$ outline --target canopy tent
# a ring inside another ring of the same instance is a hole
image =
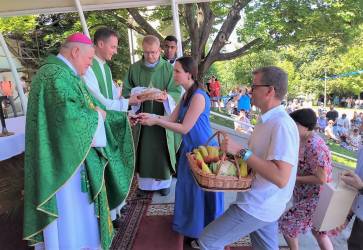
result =
[[[45,14],[57,13],[72,12],[77,11],[74,0],[34,0],[30,1],[18,0],[13,0],[9,1],[2,1],[0,8],[0,17],[6,17],[20,15]],[[81,0],[82,7],[84,11],[101,10],[112,9],[129,8],[166,5],[171,5],[173,1],[169,0]],[[200,2],[209,2],[209,0],[176,0],[175,2],[178,4],[182,4]]]
[[[181,36],[179,23],[178,4],[183,4],[199,2],[209,2],[212,0],[51,0],[53,1],[45,0],[34,0],[30,1],[18,0],[13,0],[11,1],[4,1],[0,6],[0,17],[6,17],[24,15],[46,14],[55,13],[74,12],[78,11],[83,29],[83,32],[89,36],[88,30],[84,16],[82,11],[114,9],[125,8],[145,7],[149,6],[170,5],[172,6],[174,28],[175,34],[178,40],[178,45],[180,49],[181,47]],[[0,33],[0,43],[4,50],[13,74],[24,112],[26,114],[27,104],[27,100],[23,92],[18,74],[17,75],[16,67],[13,62],[6,43],[1,32]],[[180,50],[178,56],[180,56],[181,49]]]

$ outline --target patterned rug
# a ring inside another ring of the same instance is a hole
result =
[[[173,215],[174,209],[174,203],[168,203],[164,204],[150,204],[150,205],[147,210],[146,215],[147,216],[166,216]],[[247,237],[242,238],[238,241],[229,246],[233,247],[242,247],[251,246],[251,242],[249,236],[245,236]]]
[[[138,185],[136,179],[134,179],[131,188],[129,195],[126,201],[126,205],[122,208],[121,212],[121,216],[118,220],[119,228],[115,236],[112,244],[110,249],[115,250],[131,250],[133,247],[133,243],[139,226],[142,218],[145,213],[147,208],[151,202],[152,198],[152,192],[145,192],[138,189]]]
[[[146,216],[172,216],[174,212],[174,203],[166,203],[164,204],[150,204],[146,212]],[[242,238],[236,242],[230,245],[230,249],[232,250],[236,249],[236,250],[240,248],[241,249],[244,247],[251,247],[251,241],[249,236],[247,236]],[[284,246],[280,246],[280,250],[288,250],[289,248]]]

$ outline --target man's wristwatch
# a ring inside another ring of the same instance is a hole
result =
[[[243,161],[247,161],[252,155],[253,154],[252,151],[248,149],[243,148],[239,151],[238,151],[237,155],[241,158],[242,158]]]
[[[358,191],[360,195],[363,195],[363,188],[359,189]]]

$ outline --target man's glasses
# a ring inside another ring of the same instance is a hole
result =
[[[260,84],[262,85],[251,85],[251,89],[252,91],[258,87],[269,87],[274,85],[264,84]]]
[[[143,54],[146,55],[153,55],[151,56],[156,55],[160,52],[158,51],[144,51]]]

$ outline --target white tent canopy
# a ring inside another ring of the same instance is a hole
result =
[[[208,2],[211,0],[28,0],[11,0],[7,1],[3,1],[0,5],[0,17],[6,17],[24,15],[47,14],[54,13],[75,12],[79,13],[82,26],[84,33],[89,36],[89,34],[85,18],[84,19],[83,11],[127,8],[167,5],[172,5],[173,17],[175,34],[178,40],[178,47],[181,49],[181,39],[178,15],[178,4],[194,3],[199,2]],[[6,43],[0,31],[0,43],[4,50],[14,77],[17,88],[21,101],[24,112],[26,114],[27,106],[27,100],[23,92],[21,85],[20,80]],[[179,57],[180,55],[180,49],[179,51]]]
[[[68,12],[76,12],[77,10],[74,0],[12,0],[8,1],[3,1],[0,5],[0,17],[13,16],[25,15],[40,14],[61,13]],[[128,8],[165,5],[171,5],[173,1],[169,0],[80,0],[80,2],[84,11],[98,10],[113,9]],[[210,2],[207,0],[174,0],[178,4],[182,4],[200,2]]]

